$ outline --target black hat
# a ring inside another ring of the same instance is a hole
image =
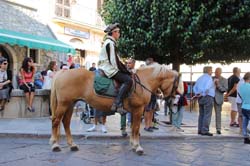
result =
[[[108,25],[106,29],[103,31],[106,33],[112,32],[115,28],[119,28],[120,26],[120,24],[119,23],[116,23]]]

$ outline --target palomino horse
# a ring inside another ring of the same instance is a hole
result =
[[[78,146],[74,143],[72,138],[70,129],[70,125],[73,109],[74,102],[80,99],[84,100],[93,107],[99,110],[106,111],[110,111],[110,109],[114,99],[96,95],[94,91],[93,85],[94,77],[94,73],[83,69],[74,69],[66,71],[59,71],[55,76],[52,84],[51,95],[52,123],[52,134],[50,140],[51,145],[52,143],[52,151],[60,151],[59,141],[60,133],[60,124],[62,120],[64,127],[68,145],[69,145],[72,151],[78,150]],[[155,64],[157,65],[139,68],[136,73],[140,79],[141,85],[137,83],[134,91],[129,97],[124,100],[124,108],[128,111],[132,113],[133,120],[131,136],[130,137],[130,143],[134,151],[138,154],[143,154],[143,149],[139,142],[139,131],[140,127],[141,119],[145,105],[149,103],[151,95],[151,92],[155,92],[159,87],[163,93],[164,97],[167,97],[174,94],[174,83],[178,76],[178,72],[167,69],[167,67],[163,65]]]

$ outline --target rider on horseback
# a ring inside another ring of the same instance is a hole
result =
[[[118,23],[116,23],[108,26],[104,31],[107,35],[106,39],[101,50],[99,57],[99,65],[98,63],[99,69],[103,70],[107,77],[115,80],[121,84],[118,94],[113,104],[112,103],[111,111],[116,111],[122,114],[126,113],[126,110],[124,110],[123,105],[123,100],[126,96],[130,89],[133,83],[133,82],[130,76],[131,75],[124,64],[122,63],[118,54],[117,51],[116,41],[119,39],[120,35],[120,27]]]

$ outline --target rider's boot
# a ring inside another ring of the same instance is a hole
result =
[[[119,92],[114,102],[111,107],[111,111],[112,111],[116,112],[115,111],[121,114],[122,115],[127,113],[127,112],[123,107],[123,100],[125,97],[128,90],[128,86],[125,84],[124,84],[120,87]]]

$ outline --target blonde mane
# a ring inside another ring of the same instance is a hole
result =
[[[155,77],[156,77],[160,74],[164,74],[168,72],[170,72],[173,70],[169,69],[170,68],[166,65],[161,65],[158,63],[154,63],[151,65],[147,66],[143,66],[137,69],[136,71],[138,71],[148,69],[153,69],[153,71],[152,76]]]

